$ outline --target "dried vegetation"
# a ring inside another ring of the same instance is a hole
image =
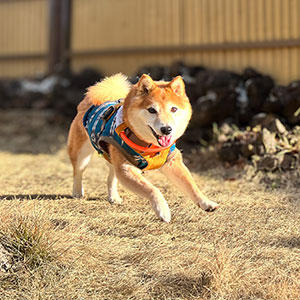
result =
[[[85,198],[78,200],[71,198],[71,168],[62,142],[55,142],[53,136],[65,137],[65,133],[53,127],[44,126],[42,140],[49,134],[48,146],[63,146],[60,150],[41,153],[36,155],[14,151],[13,140],[2,140],[0,156],[0,209],[1,213],[0,232],[0,299],[194,299],[262,299],[291,300],[298,299],[300,291],[299,280],[300,241],[299,236],[300,221],[299,214],[299,188],[296,184],[274,186],[270,183],[259,184],[256,180],[251,180],[241,166],[225,167],[220,164],[213,153],[204,155],[197,151],[185,156],[198,184],[209,197],[220,203],[220,209],[211,214],[201,211],[189,200],[176,191],[161,174],[156,172],[145,175],[161,189],[170,205],[173,218],[171,224],[164,224],[157,219],[147,202],[121,188],[124,204],[119,206],[110,205],[106,200],[106,168],[103,161],[95,157],[84,179],[86,194]],[[37,150],[39,139],[32,146]],[[41,142],[41,149],[45,149],[45,143]]]

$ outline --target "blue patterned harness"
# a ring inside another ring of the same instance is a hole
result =
[[[116,130],[120,124],[117,124],[117,114],[122,105],[122,100],[112,102],[106,102],[98,106],[92,105],[85,114],[83,118],[83,124],[90,138],[92,144],[99,154],[103,154],[106,159],[109,160],[109,155],[108,144],[111,144],[117,147],[132,164],[142,170],[148,167],[148,162],[144,156],[137,152],[131,147],[124,142],[119,135]],[[175,150],[175,144],[170,147],[168,155]]]

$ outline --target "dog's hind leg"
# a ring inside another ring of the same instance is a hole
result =
[[[82,185],[82,179],[83,173],[89,163],[94,150],[84,130],[75,119],[71,125],[68,140],[68,151],[70,159],[72,163],[73,169],[73,197],[82,197],[84,193]]]
[[[118,190],[118,180],[115,173],[113,166],[109,163],[108,162],[109,170],[109,174],[107,179],[108,193],[108,201],[113,204],[116,203],[116,204],[120,204],[122,203],[122,199],[119,195]]]
[[[86,140],[81,147],[78,154],[77,159],[75,164],[73,164],[73,196],[76,197],[82,197],[84,194],[84,190],[82,184],[82,178],[84,170],[85,170],[89,163],[91,159],[94,149],[91,144],[89,140]]]

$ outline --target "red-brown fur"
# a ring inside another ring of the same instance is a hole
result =
[[[106,101],[114,99],[101,98],[102,94],[109,95],[111,86],[111,92],[118,100],[118,96],[115,86],[119,83],[121,92],[125,94],[127,90],[126,84],[128,84],[128,92],[124,100],[124,120],[139,139],[144,142],[149,142],[149,134],[145,135],[135,127],[136,121],[136,112],[142,111],[154,104],[160,107],[160,115],[165,123],[175,117],[168,110],[170,103],[180,109],[184,118],[181,131],[178,130],[180,136],[185,129],[191,116],[192,110],[188,99],[185,93],[184,84],[181,77],[177,77],[170,82],[154,82],[148,75],[143,75],[137,84],[131,86],[119,77],[123,75],[118,74],[115,79],[111,77],[101,86],[101,83],[90,88],[85,98],[78,106],[78,112],[71,125],[68,141],[68,151],[73,167],[74,184],[73,189],[74,196],[82,196],[82,174],[88,163],[92,153],[94,152],[82,123],[82,119],[85,113],[92,104],[98,105]],[[121,203],[121,199],[118,194],[117,189],[117,181],[119,180],[126,187],[143,197],[148,198],[152,206],[158,217],[167,222],[171,219],[168,205],[160,191],[141,175],[141,171],[129,163],[118,149],[109,144],[109,150],[111,161],[110,171],[108,179],[108,186],[109,202]],[[211,211],[217,207],[217,204],[207,199],[198,189],[190,173],[183,163],[181,153],[176,149],[173,155],[160,170],[173,182],[178,186],[198,205],[204,210]],[[105,91],[101,94],[101,88]]]

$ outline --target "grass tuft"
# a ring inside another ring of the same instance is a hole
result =
[[[53,261],[55,257],[54,245],[56,241],[51,238],[49,224],[44,216],[35,212],[23,215],[21,212],[10,212],[3,217],[1,217],[0,234],[0,243],[6,252],[6,255],[10,257],[11,266],[8,271],[17,270],[23,267],[29,271],[33,271],[46,263]]]

